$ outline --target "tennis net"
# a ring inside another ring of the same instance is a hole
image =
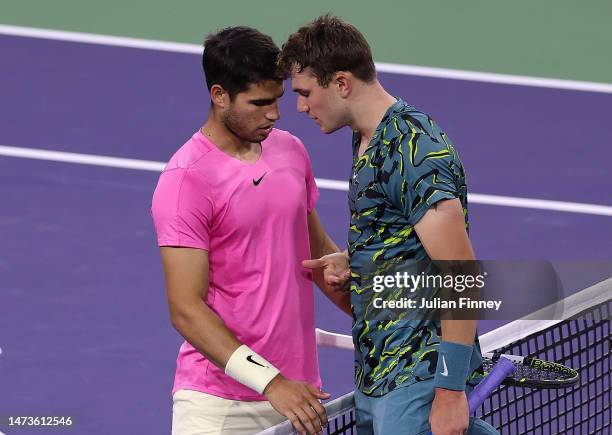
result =
[[[610,375],[610,324],[612,304],[612,277],[569,297],[559,302],[564,309],[562,320],[552,320],[548,321],[524,319],[509,323],[480,337],[482,352],[498,352],[535,357],[564,364],[579,371],[580,381],[575,387],[559,389],[534,389],[512,386],[502,386],[487,400],[476,414],[498,429],[502,435],[531,434],[541,435],[558,434],[607,434],[611,432]],[[324,433],[329,435],[356,434],[353,392],[325,404],[330,424]],[[319,345],[348,349],[352,349],[352,341],[349,336],[317,330],[317,341]],[[281,435],[294,433],[288,421],[260,433],[267,435]],[[538,318],[535,312],[533,317]]]

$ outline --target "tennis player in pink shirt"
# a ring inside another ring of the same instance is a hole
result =
[[[275,69],[279,50],[270,37],[248,27],[231,27],[207,37],[203,59],[203,68],[211,98],[211,107],[207,121],[171,158],[161,175],[152,200],[152,212],[164,269],[172,324],[185,339],[179,351],[173,393],[173,434],[252,434],[288,418],[300,433],[319,433],[328,420],[319,400],[330,397],[321,391],[315,335],[312,279],[344,312],[351,314],[348,293],[341,290],[348,278],[347,259],[324,231],[315,211],[318,193],[308,155],[301,141],[289,133],[272,127],[279,118],[278,100],[283,94],[283,83]],[[312,271],[302,265],[302,261],[322,257],[324,261]]]

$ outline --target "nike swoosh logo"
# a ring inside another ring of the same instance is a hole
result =
[[[443,370],[440,374],[445,377],[449,375],[447,367],[445,360],[444,355],[442,355]]]
[[[266,368],[267,367],[259,363],[253,359],[253,355],[248,355],[246,359],[250,362],[254,364],[258,365],[264,368]]]
[[[266,171],[258,180],[253,179],[252,181],[253,181],[254,186],[255,186],[259,185],[262,180],[267,173]]]

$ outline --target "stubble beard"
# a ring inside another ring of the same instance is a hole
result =
[[[243,117],[239,115],[232,109],[228,109],[226,113],[222,116],[222,121],[226,129],[238,138],[243,141],[247,141],[253,143],[258,143],[265,139],[268,136],[259,135],[254,138],[254,133],[249,133],[244,127],[245,122]]]

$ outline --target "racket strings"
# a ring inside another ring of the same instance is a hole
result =
[[[564,373],[557,371],[547,370],[539,368],[535,368],[518,364],[515,364],[515,370],[513,374],[513,378],[519,382],[525,379],[539,380],[546,381],[551,381],[563,379],[567,377]]]
[[[510,378],[518,382],[523,382],[527,380],[542,381],[551,381],[567,379],[573,377],[568,374],[557,370],[550,370],[528,366],[515,362],[513,362],[515,369]],[[490,360],[483,360],[483,367],[486,373],[490,372],[494,365],[494,361]]]

